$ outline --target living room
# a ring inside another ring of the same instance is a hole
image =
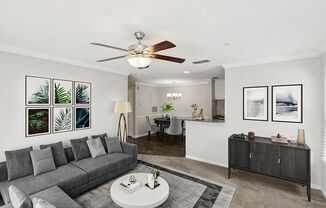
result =
[[[326,2],[322,0],[276,1],[166,1],[84,1],[5,0],[0,2],[0,84],[2,91],[0,114],[2,118],[0,122],[2,137],[0,144],[0,207],[55,207],[59,208],[110,207],[272,207],[326,207],[325,73],[326,69]]]

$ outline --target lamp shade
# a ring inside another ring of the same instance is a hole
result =
[[[114,112],[117,113],[127,113],[132,112],[132,110],[130,102],[128,102],[124,101],[126,102],[116,102],[115,105]]]
[[[151,62],[151,58],[143,56],[131,56],[131,57],[127,59],[130,65],[136,68],[140,68],[139,69],[147,67]]]

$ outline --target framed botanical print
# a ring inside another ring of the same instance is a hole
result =
[[[243,90],[243,119],[246,120],[267,121],[268,121],[268,86],[258,86],[254,87],[244,87]]]
[[[54,107],[52,113],[53,111],[53,117],[52,115],[53,120],[52,124],[53,124],[52,130],[53,128],[53,133],[57,133],[68,132],[73,130],[73,108],[71,107]]]
[[[303,85],[301,84],[294,84],[290,85],[278,85],[272,86],[272,121],[277,122],[281,122],[302,123],[303,121]]]
[[[91,103],[91,83],[83,82],[74,82],[75,102],[76,105],[90,105]]]
[[[25,93],[26,105],[29,106],[35,105],[33,106],[50,105],[51,103],[50,94],[51,86],[50,88],[51,83],[51,79],[49,78],[38,77],[30,76],[26,76],[25,79]]]
[[[50,112],[50,108],[45,108],[41,107],[39,108],[35,107],[31,108],[27,107],[29,108],[26,108],[26,125],[26,137],[27,137],[50,134],[51,132],[51,127],[50,123],[51,121],[50,117],[51,113]]]
[[[73,103],[73,81],[56,79],[53,79],[53,82],[52,87],[53,85],[52,93],[53,93],[52,97],[53,101],[53,105],[72,105]]]
[[[79,130],[92,128],[91,127],[91,107],[75,107],[75,130]]]

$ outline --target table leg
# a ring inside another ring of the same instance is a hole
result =
[[[309,185],[311,184],[307,185],[307,192],[308,200],[310,203],[311,199],[311,185]]]

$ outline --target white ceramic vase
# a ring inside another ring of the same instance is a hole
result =
[[[303,144],[301,145],[305,144],[305,136],[304,129],[298,129],[297,143],[299,144]]]

